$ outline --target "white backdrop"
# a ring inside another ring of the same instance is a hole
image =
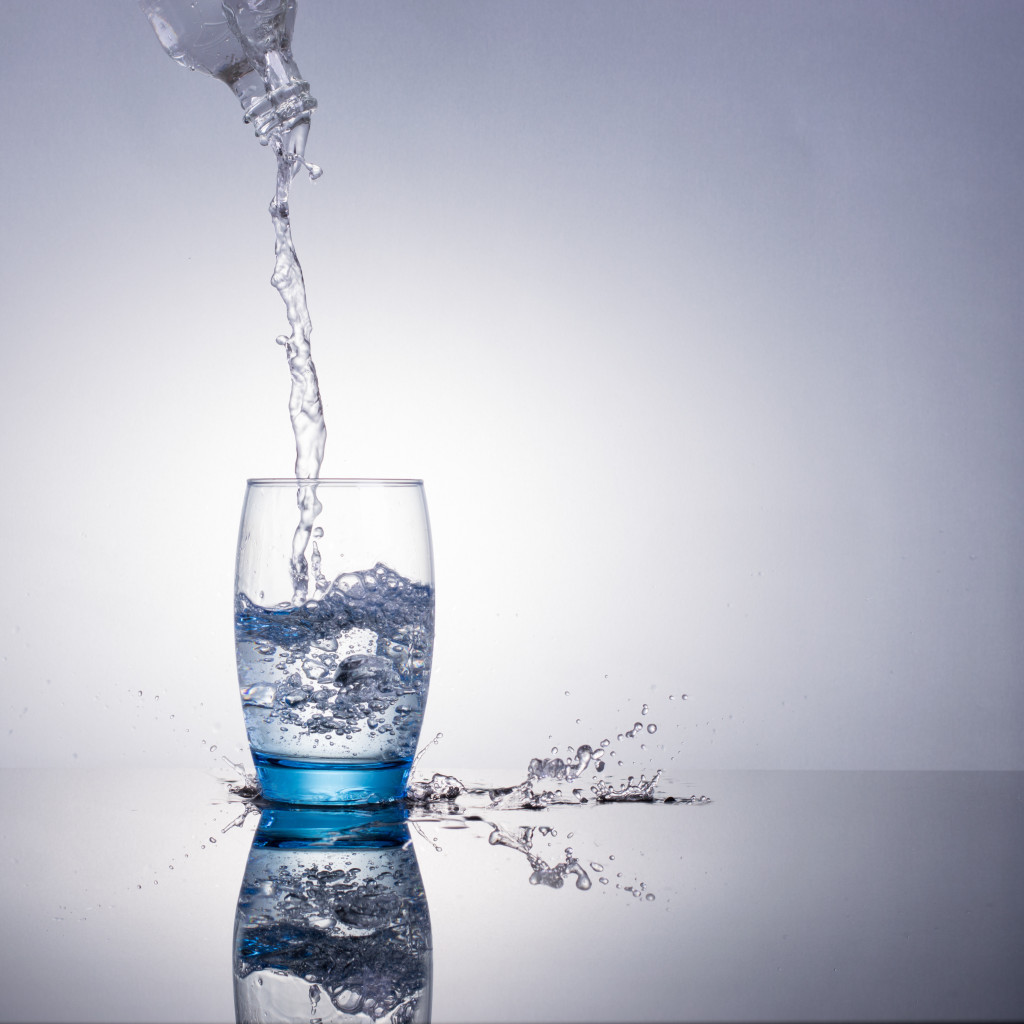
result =
[[[1024,457],[1022,310],[1024,9],[1019,3],[812,2],[300,0],[294,53],[319,102],[306,154],[326,169],[320,183],[297,182],[291,211],[305,273],[329,433],[324,475],[423,476],[434,526],[438,613],[435,673],[424,736],[444,731],[434,764],[519,768],[552,745],[595,741],[636,721],[644,702],[660,731],[637,762],[681,768],[1024,768],[1024,558],[1020,526]],[[0,398],[3,554],[2,763],[201,762],[244,749],[233,664],[230,586],[244,478],[291,472],[283,309],[270,286],[273,158],[257,145],[225,86],[172,64],[132,2],[0,2],[6,123]]]

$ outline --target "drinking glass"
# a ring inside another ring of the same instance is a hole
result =
[[[240,692],[250,748],[265,799],[294,804],[383,804],[402,798],[418,740],[429,684],[434,628],[434,588],[429,525],[422,480],[320,479],[249,479],[239,530],[235,593],[236,652]]]

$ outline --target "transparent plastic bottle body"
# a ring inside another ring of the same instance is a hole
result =
[[[251,123],[260,142],[265,145],[276,135],[289,139],[301,156],[310,115],[317,104],[291,53],[291,42],[297,8],[296,0],[139,0],[139,5],[148,18],[167,54],[182,66],[205,73],[226,83],[240,100],[246,122]]]

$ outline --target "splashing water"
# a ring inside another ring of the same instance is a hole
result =
[[[587,797],[583,789],[591,775],[606,772],[608,760],[616,756],[609,740],[567,748],[565,757],[558,756],[558,748],[552,748],[551,756],[530,758],[524,781],[510,786],[491,787],[467,785],[454,775],[438,771],[428,778],[415,778],[410,782],[405,800],[409,824],[439,853],[443,848],[420,827],[432,822],[446,829],[462,829],[479,822],[488,827],[487,844],[512,850],[526,858],[530,868],[529,883],[554,889],[563,888],[567,878],[574,879],[576,890],[592,889],[591,872],[602,885],[649,903],[656,899],[642,880],[630,884],[607,877],[603,863],[589,862],[589,870],[570,845],[554,856],[537,848],[541,839],[549,840],[557,834],[551,825],[512,825],[490,819],[491,813],[548,810],[559,806],[621,804],[705,805],[712,801],[705,795],[659,795],[657,788],[663,772],[658,768],[649,780],[645,775],[612,781],[600,778],[592,780]],[[224,827],[223,832],[242,825],[251,812],[267,806],[261,799],[256,778],[225,758],[242,779],[229,785],[233,794],[244,802],[244,812]],[[440,732],[420,750],[413,764],[414,771],[424,753],[444,737]],[[627,739],[653,731],[636,724],[619,738]]]
[[[502,810],[537,809],[559,804],[659,802],[680,803],[698,803],[711,802],[704,795],[658,797],[657,788],[663,770],[656,769],[651,777],[629,775],[623,780],[593,779],[586,794],[583,788],[590,773],[601,775],[616,756],[610,740],[604,738],[599,744],[584,743],[576,747],[569,746],[564,757],[559,756],[559,747],[552,748],[549,756],[529,759],[525,780],[514,785],[501,787],[477,787],[465,785],[456,777],[439,772],[429,779],[412,779],[406,800],[410,806],[423,808],[443,804]],[[637,720],[626,732],[618,734],[618,741],[634,740],[658,732],[655,722],[644,725]],[[434,746],[443,734],[438,734],[428,746]],[[644,704],[641,714],[646,717],[650,708]],[[558,783],[568,784],[564,789]]]

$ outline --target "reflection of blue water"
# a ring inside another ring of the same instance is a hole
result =
[[[357,1014],[396,1024],[429,1020],[432,963],[430,918],[420,872],[402,808],[343,810],[275,807],[264,809],[251,848],[237,906],[234,948],[235,1003],[237,1021],[343,1020]]]

